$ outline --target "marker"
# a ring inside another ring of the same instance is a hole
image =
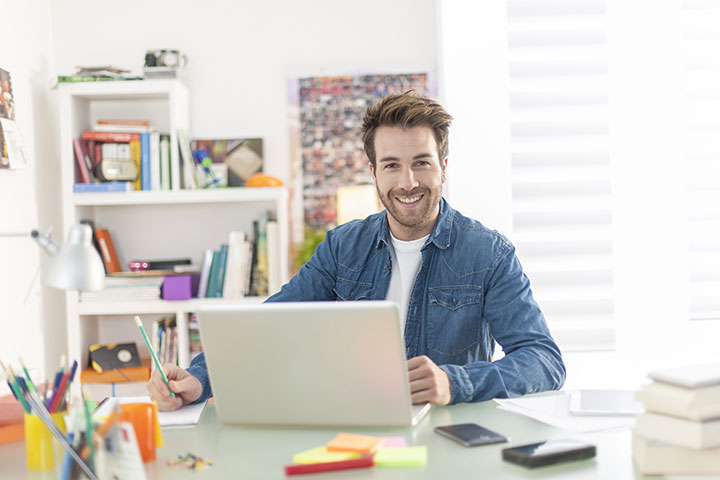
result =
[[[137,316],[134,317],[136,323],[139,328],[148,348],[150,353],[159,372],[163,381],[167,387],[171,397],[175,397],[174,392],[170,389],[168,380],[162,368],[158,358],[155,352],[152,347],[149,339],[143,326],[141,319]]]
[[[289,476],[323,472],[343,470],[361,468],[365,468],[374,466],[374,461],[372,457],[368,456],[355,459],[340,461],[309,464],[293,465],[285,466],[285,474]]]

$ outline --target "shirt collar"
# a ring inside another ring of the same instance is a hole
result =
[[[453,215],[454,211],[447,201],[441,196],[439,207],[439,212],[437,221],[425,245],[433,242],[439,249],[445,249],[450,246],[452,229]],[[380,214],[381,218],[380,228],[377,235],[375,243],[376,248],[380,248],[382,245],[391,246],[391,240],[387,215],[387,211],[383,210]]]

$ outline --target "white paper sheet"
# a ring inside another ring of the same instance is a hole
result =
[[[171,427],[175,428],[182,427],[192,427],[197,424],[204,409],[208,401],[205,401],[198,404],[186,405],[177,410],[168,412],[158,412],[158,420],[162,428]]]
[[[512,399],[495,399],[500,409],[520,414],[567,431],[578,433],[629,428],[634,426],[635,418],[626,416],[610,416],[596,417],[572,415],[569,410],[570,398],[570,392],[555,392],[545,394],[528,396]]]

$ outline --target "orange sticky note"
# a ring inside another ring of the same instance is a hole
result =
[[[333,451],[356,452],[366,454],[371,454],[375,452],[382,442],[383,438],[371,436],[345,433],[340,433],[326,445],[327,450],[331,452]]]

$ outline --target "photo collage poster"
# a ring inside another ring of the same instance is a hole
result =
[[[405,73],[401,74],[384,74],[307,77],[298,79],[299,129],[298,147],[301,153],[302,179],[303,227],[323,232],[335,227],[337,219],[336,204],[336,191],[339,186],[364,185],[373,183],[360,133],[363,117],[368,107],[387,95],[404,92],[413,89],[424,95],[434,96],[434,88],[430,88],[427,73]]]
[[[10,74],[6,71],[0,68],[0,120],[0,148],[0,168],[6,169],[10,167],[10,163],[8,147],[5,137],[3,126],[5,122],[1,120],[15,121],[14,102]]]

